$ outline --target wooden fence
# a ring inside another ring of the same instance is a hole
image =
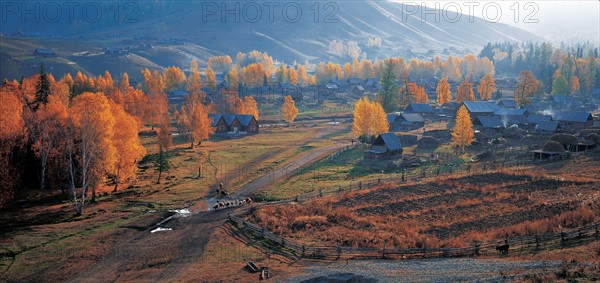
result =
[[[600,240],[600,223],[596,223],[580,228],[562,232],[531,236],[508,238],[504,240],[481,243],[473,243],[471,247],[449,248],[417,248],[407,249],[385,248],[379,249],[332,246],[320,246],[304,245],[277,235],[260,226],[247,221],[237,216],[229,215],[229,220],[256,234],[277,244],[298,257],[304,258],[327,259],[386,259],[434,258],[443,257],[461,257],[485,255],[500,255],[496,247],[506,244],[510,245],[509,254],[515,254],[530,253],[543,250],[563,248],[582,244],[593,241]]]

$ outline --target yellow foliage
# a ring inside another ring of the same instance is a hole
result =
[[[469,114],[465,106],[463,104],[459,109],[457,113],[455,125],[454,129],[452,133],[452,140],[453,144],[460,147],[464,152],[464,147],[471,145],[474,140],[474,136],[473,125]]]
[[[388,125],[386,114],[383,108],[379,103],[374,101],[372,103],[366,96],[357,102],[355,106],[353,126],[352,129],[353,133],[356,137],[365,136],[369,137],[389,131],[389,123]]]

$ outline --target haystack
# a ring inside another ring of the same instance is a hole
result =
[[[565,149],[576,146],[578,143],[578,139],[574,136],[575,135],[558,133],[559,134],[554,134],[550,139],[550,141],[554,141],[558,142],[563,145]]]
[[[565,150],[562,144],[556,141],[550,141],[546,143],[542,149],[542,152],[558,153],[562,153],[566,151]]]
[[[600,129],[584,129],[580,131],[578,135],[580,136],[578,137],[586,137],[591,134],[595,134],[600,135]]]
[[[437,148],[440,144],[440,142],[436,139],[434,137],[428,136],[423,136],[418,142],[418,143],[417,147],[421,149],[433,149]]]
[[[586,134],[585,139],[586,141],[590,141],[594,143],[592,144],[599,145],[600,145],[600,134],[592,133],[587,135]]]

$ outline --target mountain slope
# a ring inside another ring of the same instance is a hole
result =
[[[104,47],[126,47],[142,43],[150,43],[155,47],[153,51],[131,51],[137,55],[145,58],[162,67],[173,65],[187,67],[191,58],[198,58],[202,64],[210,55],[221,54],[236,55],[238,51],[245,52],[255,50],[266,51],[276,59],[286,61],[351,60],[347,57],[330,51],[330,43],[335,40],[346,45],[352,40],[368,58],[381,58],[387,56],[407,56],[412,53],[425,54],[430,50],[437,52],[448,49],[458,52],[469,50],[477,53],[486,42],[509,41],[537,41],[542,40],[531,33],[507,25],[487,22],[479,17],[470,22],[468,16],[440,10],[439,22],[430,17],[427,21],[421,21],[419,14],[413,15],[407,12],[413,8],[400,3],[377,1],[316,2],[292,2],[252,2],[172,1],[135,1],[128,14],[121,5],[117,23],[110,1],[101,4],[104,13],[98,22],[91,22],[77,13],[73,22],[63,16],[56,24],[39,21],[22,22],[15,18],[7,17],[8,23],[0,26],[0,32],[10,35],[18,31],[24,34],[43,34],[37,41],[43,41],[51,36],[53,41],[77,42],[84,47],[87,41],[89,48],[98,50]],[[101,61],[93,69],[114,69],[113,63]],[[381,46],[371,46],[367,44],[370,37],[381,41]],[[444,14],[448,19],[461,18],[455,23],[444,19]],[[78,58],[68,58],[76,62]],[[233,13],[224,12],[234,9]]]

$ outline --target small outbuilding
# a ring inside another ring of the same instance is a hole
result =
[[[403,148],[398,137],[393,133],[381,133],[375,140],[371,145],[369,150],[364,151],[364,159],[374,160],[377,159],[385,159],[397,155],[401,155],[403,151]]]

